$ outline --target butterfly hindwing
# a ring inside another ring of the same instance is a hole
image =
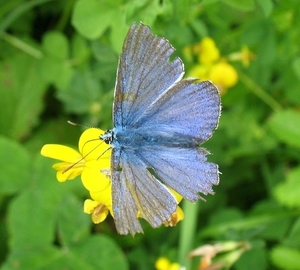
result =
[[[219,181],[218,165],[206,161],[206,156],[208,152],[202,148],[174,148],[159,146],[152,146],[150,147],[146,147],[140,148],[139,155],[155,172],[167,186],[172,188],[186,199],[192,202],[196,201],[200,198],[199,193],[206,195],[209,194],[214,194],[212,187],[213,185],[217,185]],[[160,158],[152,158],[155,156]]]
[[[148,172],[146,165],[138,155],[137,157],[133,150],[123,150],[119,149],[113,149],[113,157],[111,161],[113,170],[112,171],[112,198],[114,217],[117,230],[121,234],[126,234],[129,232],[133,235],[136,233],[143,231],[139,221],[138,220],[138,216],[144,218],[150,223],[152,227],[158,227],[164,222],[168,220],[175,211],[177,206],[176,198],[171,194],[164,185]]]

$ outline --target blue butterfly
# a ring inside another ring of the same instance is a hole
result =
[[[167,40],[153,35],[149,27],[141,23],[132,25],[125,39],[122,52],[120,56],[114,93],[113,114],[114,127],[99,138],[112,146],[111,168],[112,196],[113,213],[117,231],[121,234],[132,234],[144,232],[138,219],[138,215],[148,221],[154,228],[169,220],[176,209],[178,203],[167,187],[171,188],[193,203],[200,198],[199,193],[206,194],[213,194],[212,186],[218,184],[219,180],[218,165],[206,161],[207,150],[198,147],[211,137],[218,124],[221,109],[219,92],[216,87],[209,81],[200,82],[194,79],[182,79],[184,72],[183,64],[180,58],[176,58],[170,63],[169,58],[175,50]]]

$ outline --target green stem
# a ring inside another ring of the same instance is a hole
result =
[[[42,52],[38,50],[27,44],[21,40],[13,36],[3,32],[2,39],[6,41],[15,47],[36,58],[40,60],[43,56]]]
[[[10,25],[18,18],[24,13],[33,8],[36,6],[40,5],[53,0],[33,0],[31,1],[22,3],[22,4],[17,3],[16,7],[7,14],[0,24],[0,37],[5,33]]]
[[[249,77],[243,73],[241,72],[239,72],[239,77],[242,82],[248,87],[248,89],[262,100],[275,111],[278,111],[282,109],[281,105],[271,96],[262,88],[254,81]]]
[[[198,205],[200,204],[193,204],[185,200],[183,202],[183,209],[185,216],[183,220],[180,225],[179,247],[179,262],[181,266],[185,266],[187,270],[188,269],[190,268],[190,260],[187,260],[187,254],[192,250],[194,242],[196,227],[197,223],[198,209]]]
[[[65,6],[63,12],[61,17],[60,15],[60,18],[57,24],[57,25],[56,29],[62,31],[63,31],[66,26],[70,20],[71,15],[74,8],[74,3],[75,5],[76,0],[69,0],[65,2]]]

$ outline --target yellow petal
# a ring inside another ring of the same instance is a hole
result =
[[[79,141],[79,149],[86,161],[93,160],[97,160],[101,158],[110,158],[110,153],[112,152],[107,149],[110,149],[110,146],[100,139],[100,135],[104,133],[102,130],[94,128],[90,128],[86,130],[85,130],[82,134]]]
[[[99,202],[93,200],[87,199],[86,201],[85,199],[84,206],[84,213],[91,214],[92,214],[94,210],[99,204]]]
[[[212,67],[209,75],[209,79],[213,81],[216,85],[224,88],[228,88],[233,86],[237,83],[238,79],[238,74],[234,67],[226,62],[220,62],[218,63]]]
[[[178,204],[182,199],[183,197],[178,193],[174,190],[168,187],[168,188],[170,191],[175,197],[177,201]]]
[[[165,257],[160,257],[155,263],[155,268],[158,270],[168,270],[170,266],[170,261]]]
[[[100,205],[96,208],[95,209],[92,215],[92,221],[96,224],[97,224],[105,220],[109,212],[107,207],[104,205],[102,204]]]
[[[72,180],[81,174],[83,170],[83,168],[72,168],[72,169],[65,171],[57,171],[56,176],[56,177],[59,182],[63,182],[67,180]]]
[[[77,161],[81,159],[82,158],[80,154],[81,153],[79,153],[73,149],[67,146],[55,144],[47,144],[43,146],[41,150],[41,155],[54,159],[70,162],[72,163]]]
[[[202,64],[207,65],[209,65],[220,58],[220,53],[218,48],[217,48],[215,43],[213,39],[208,37],[204,37],[206,38],[203,38],[200,44],[200,49],[199,60]]]
[[[177,206],[176,212],[177,218],[177,223],[182,220],[184,219],[184,213],[180,206]]]
[[[105,204],[110,210],[112,203],[112,197],[111,184],[109,184],[106,188],[102,190],[97,192],[92,192],[91,190],[90,194],[91,198],[103,204]]]
[[[255,57],[255,55],[249,50],[248,46],[244,45],[242,48],[242,63],[244,67],[248,67],[250,63],[250,61],[254,59]]]
[[[105,158],[101,157],[98,159],[93,159],[87,160],[85,164],[86,168],[98,170],[98,171],[105,170],[110,168],[110,158]]]
[[[176,226],[179,221],[183,220],[184,216],[184,213],[182,209],[178,206],[177,207],[176,212],[172,214],[169,220],[163,223],[166,227],[170,226],[171,227]]]
[[[108,214],[108,210],[106,206],[96,201],[93,201],[88,199],[88,200],[85,201],[84,206],[84,211],[85,213],[92,214],[92,219],[95,224],[97,224],[103,221],[104,221]]]
[[[87,190],[95,192],[101,191],[107,188],[110,184],[110,178],[106,175],[102,173],[97,169],[90,168],[86,167],[82,173],[81,179],[84,186]]]
[[[170,266],[169,270],[180,270],[180,264],[178,263],[172,263]]]

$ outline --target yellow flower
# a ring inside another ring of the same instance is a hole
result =
[[[167,227],[171,227],[176,226],[178,222],[184,219],[184,213],[182,209],[177,205],[176,212],[173,213],[168,221],[164,222],[164,225]],[[176,199],[178,204],[181,202],[182,198],[182,196],[178,193],[172,189],[170,188],[168,188],[172,194],[173,194]]]
[[[184,219],[184,213],[182,209],[178,206],[177,205],[176,211],[177,212],[173,213],[168,221],[164,222],[164,225],[167,227],[172,227],[176,226],[178,222]]]
[[[250,60],[252,60],[254,56],[249,49],[248,46],[243,46],[241,52],[241,60],[244,67],[248,67],[250,63]]]
[[[59,182],[63,182],[67,180],[71,180],[81,174],[84,168],[85,162],[82,158],[82,155],[73,149],[69,147],[61,145],[52,144],[48,144],[43,146],[41,150],[41,154],[46,157],[64,161],[59,163],[54,164],[53,167],[57,172],[56,177]]]
[[[69,147],[61,145],[49,144],[45,145],[41,150],[41,155],[51,158],[63,161],[59,163],[54,164],[53,168],[57,170],[57,179],[61,182],[72,179],[81,174],[81,179],[85,188],[90,191],[90,194],[93,200],[87,199],[84,204],[84,212],[92,215],[92,219],[94,223],[99,223],[103,221],[110,211],[112,214],[111,195],[110,166],[110,159],[111,151],[109,146],[101,140],[99,136],[105,132],[95,128],[90,128],[83,132],[79,141],[79,152]]]
[[[234,67],[228,63],[224,61],[218,63],[213,66],[212,67],[209,73],[209,78],[213,83],[217,85],[221,93],[226,91],[226,89],[233,86],[237,83],[238,79],[238,74]]]
[[[73,179],[82,173],[82,179],[84,186],[86,186],[88,190],[97,190],[100,188],[94,182],[90,184],[90,175],[93,179],[98,174],[101,181],[102,178],[106,179],[106,175],[98,173],[102,170],[106,170],[109,166],[110,154],[111,150],[106,150],[110,147],[100,140],[99,136],[104,133],[102,130],[91,128],[85,131],[80,138],[79,143],[79,152],[78,152],[71,148],[63,145],[51,144],[44,145],[41,150],[41,154],[46,157],[52,158],[57,160],[61,160],[62,162],[54,164],[53,167],[57,172],[57,177],[58,181],[62,182]],[[95,174],[95,171],[99,172]]]
[[[220,52],[215,43],[213,39],[209,37],[206,37],[201,40],[201,41],[198,48],[199,52],[198,57],[199,62],[205,65],[209,65],[220,58]]]
[[[235,85],[238,81],[238,74],[234,67],[227,62],[224,57],[220,58],[220,52],[215,43],[214,40],[208,37],[206,37],[201,40],[201,42],[193,47],[193,53],[198,56],[198,63],[194,65],[188,73],[188,76],[198,78],[202,80],[210,80],[217,85],[221,93],[221,95],[226,93],[227,89]],[[251,60],[254,56],[249,50],[247,46],[243,46],[241,51],[230,54],[226,59],[232,61],[241,61],[244,66],[248,66]]]
[[[86,199],[84,203],[84,212],[92,215],[92,221],[96,224],[97,224],[105,220],[109,212],[109,210],[107,206],[97,201],[92,201],[94,200]]]
[[[240,52],[236,52],[232,53],[228,56],[228,59],[232,61],[241,61],[244,67],[248,67],[250,65],[250,61],[254,59],[255,57],[255,55],[249,50],[248,46],[244,45],[241,50]]]
[[[90,195],[93,200],[94,207],[93,212],[88,213],[91,214],[95,215],[94,211],[99,211],[95,208],[99,205],[105,205],[107,210],[109,210],[112,216],[113,216],[112,205],[112,196],[111,183],[110,179],[106,179],[108,180],[103,183],[104,188],[101,190],[94,192],[90,192]],[[98,223],[94,221],[94,218],[92,217],[93,222],[96,223]],[[83,212],[87,213],[89,212],[85,211]]]
[[[180,269],[180,265],[177,263],[172,263],[165,257],[161,257],[155,262],[155,266],[156,270],[178,270]]]
[[[84,212],[91,215],[92,221],[97,224],[105,220],[109,212],[113,217],[112,204],[112,200],[111,181],[110,176],[102,173],[98,171],[94,172],[94,178],[91,174],[94,184],[92,180],[89,180],[89,186],[99,190],[95,191],[90,191],[90,195],[93,200],[89,199],[85,201],[84,206]]]
[[[209,78],[208,79],[209,68],[206,66],[198,64],[199,65],[196,65],[192,68],[188,74],[189,77],[200,78],[202,80],[208,80]]]

